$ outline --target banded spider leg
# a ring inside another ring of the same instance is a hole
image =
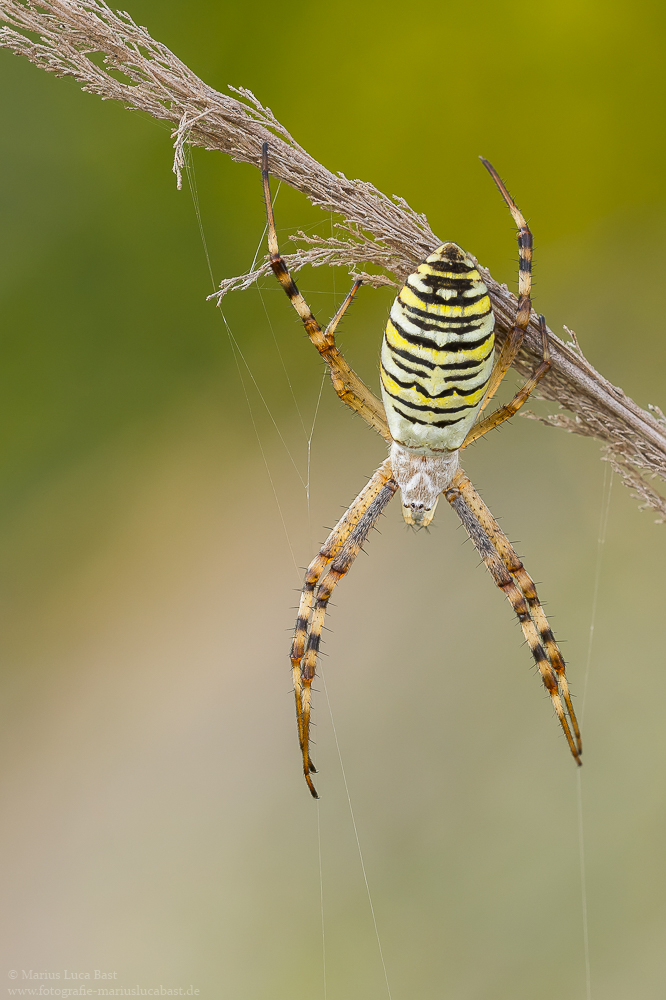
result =
[[[484,400],[479,410],[481,414],[495,394],[519,351],[530,319],[531,307],[532,234],[527,223],[500,177],[490,163],[482,157],[482,162],[491,175],[510,210],[518,229],[519,267],[519,296],[516,317],[493,368]],[[547,331],[544,317],[540,315],[540,323],[542,342],[542,362],[529,380],[508,404],[501,407],[489,416],[478,421],[471,429],[462,446],[464,448],[515,414],[525,402],[540,380],[544,377],[551,367]]]
[[[444,495],[455,511],[496,584],[505,594],[517,616],[544,685],[549,695],[572,754],[577,764],[581,765],[582,741],[565,674],[565,665],[532,580],[515,551],[464,472],[460,469]]]
[[[516,613],[575,760],[581,764],[582,741],[565,674],[565,664],[537,595],[535,585],[508,540],[464,473],[460,470],[445,495],[456,511],[498,587],[503,590]],[[500,177],[488,161],[482,159],[509,208],[518,228],[519,264],[519,298],[516,318],[493,369],[481,412],[495,393],[518,353],[530,318],[531,302],[532,234],[525,220]],[[551,367],[547,329],[544,315],[539,315],[542,344],[542,362],[512,400],[472,426],[462,446],[466,447],[514,415],[525,402]],[[562,704],[562,698],[571,724],[571,729]]]
[[[304,776],[313,797],[318,797],[310,775],[316,770],[310,756],[310,732],[311,686],[316,672],[316,663],[327,606],[334,588],[350,568],[385,507],[398,489],[398,484],[392,478],[390,459],[386,459],[380,466],[330,534],[307,570],[300,600],[291,655],[299,739],[303,760]]]

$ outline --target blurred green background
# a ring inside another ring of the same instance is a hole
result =
[[[114,987],[195,986],[204,997],[285,1000],[387,997],[323,684],[316,701],[320,807],[311,802],[300,775],[287,654],[302,567],[384,454],[383,443],[341,406],[322,380],[322,368],[281,291],[271,283],[225,299],[224,314],[245,360],[235,358],[225,325],[211,303],[209,274],[191,195],[175,188],[169,128],[48,75],[6,52],[2,56],[0,472],[3,697],[2,760],[5,969],[42,971],[64,970],[117,972]],[[656,2],[492,2],[412,8],[396,2],[252,8],[237,2],[131,0],[130,13],[213,87],[249,86],[320,162],[405,197],[443,239],[455,239],[515,289],[516,249],[512,220],[476,157],[490,157],[533,225],[536,244],[534,302],[554,330],[573,326],[590,361],[641,404],[666,402],[664,287],[666,260],[664,5]],[[577,800],[577,775],[511,613],[446,508],[427,534],[405,530],[397,502],[336,596],[323,664],[393,997],[520,1000],[586,996]],[[611,491],[605,546],[597,544],[608,497],[598,444],[519,419],[473,448],[464,464],[534,575],[563,645],[584,723],[585,765],[582,772],[592,994],[605,1000],[662,998],[666,988],[666,739],[663,722],[665,533],[616,480]],[[262,238],[264,215],[257,171],[196,149],[192,159],[214,280],[247,270]],[[342,330],[341,345],[372,386],[391,292],[364,290]],[[299,228],[329,232],[333,221],[283,186],[275,205],[282,238]],[[313,270],[299,282],[321,318],[330,316],[350,284],[346,274]],[[326,955],[323,975],[319,843]],[[594,644],[586,682],[588,638],[594,623]],[[594,581],[599,566],[597,614],[592,621]]]

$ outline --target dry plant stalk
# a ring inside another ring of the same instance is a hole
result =
[[[126,13],[114,11],[102,0],[0,0],[0,44],[49,72],[75,78],[84,89],[174,124],[175,154],[174,168],[180,185],[184,143],[225,152],[234,159],[260,167],[263,141],[270,142],[271,175],[304,193],[313,204],[341,216],[340,238],[298,237],[303,248],[285,258],[291,270],[307,265],[346,266],[356,275],[359,264],[377,265],[392,275],[362,275],[370,284],[399,284],[425,256],[442,243],[430,230],[426,217],[413,211],[402,198],[386,196],[371,184],[332,173],[310,156],[249,90],[230,88],[232,97],[208,87],[166,47],[155,40]],[[537,418],[547,424],[603,441],[605,456],[644,506],[657,512],[659,521],[666,519],[666,499],[655,491],[648,479],[666,479],[666,419],[656,406],[646,411],[600,375],[586,360],[573,333],[571,342],[564,342],[550,332],[552,369],[540,385],[540,394],[570,412]],[[516,298],[483,268],[479,269],[489,290],[496,317],[496,332],[500,346],[516,315]],[[522,375],[532,371],[540,359],[540,336],[537,318],[533,315],[515,366]],[[253,272],[222,283],[220,296],[233,288],[246,288],[269,269],[266,263]]]

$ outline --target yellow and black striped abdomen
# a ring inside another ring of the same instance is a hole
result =
[[[406,447],[419,449],[426,453],[459,449],[473,423],[484,396],[492,368],[494,352],[494,319],[487,290],[472,259],[454,243],[446,243],[436,250],[408,278],[394,301],[384,336],[381,355],[382,394],[392,438]]]

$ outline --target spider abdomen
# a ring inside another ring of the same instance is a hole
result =
[[[446,243],[433,252],[408,278],[394,301],[384,335],[381,356],[381,376],[382,394],[392,438],[401,445],[425,453],[457,450],[461,446],[476,417],[487,387],[493,364],[494,346],[494,320],[487,289],[480,277],[473,259],[454,243]]]

